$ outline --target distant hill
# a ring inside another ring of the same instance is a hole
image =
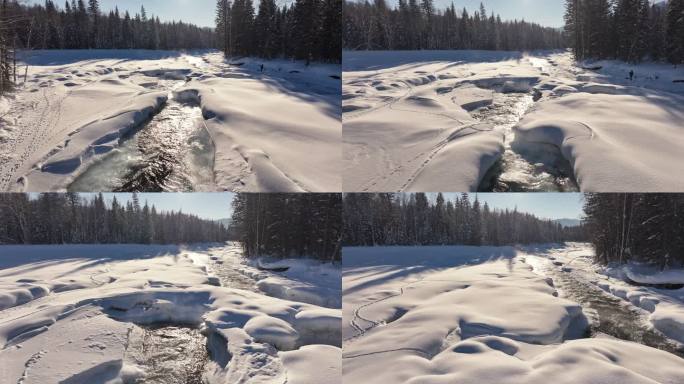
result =
[[[565,227],[576,227],[581,225],[581,220],[579,219],[574,219],[562,218],[564,219],[561,219],[553,220]]]

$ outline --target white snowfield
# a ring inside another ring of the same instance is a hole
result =
[[[343,259],[343,381],[370,383],[568,383],[678,383],[684,375],[684,366],[680,357],[651,347],[610,338],[582,338],[590,322],[578,304],[559,297],[552,280],[534,272],[532,265],[525,262],[532,252],[510,247],[403,247],[345,248]]]
[[[655,64],[631,66],[609,61],[577,65],[568,52],[537,52],[533,53],[462,51],[412,51],[408,52],[345,52],[343,61],[344,191],[398,191],[477,190],[489,170],[503,157],[507,142],[518,152],[538,154],[554,147],[558,157],[567,160],[581,189],[588,192],[611,192],[684,191],[684,180],[673,176],[682,172],[678,157],[684,147],[684,83],[673,81],[684,79],[684,68]],[[510,105],[505,95],[530,95]],[[541,169],[555,164],[535,164],[540,161],[534,158],[532,166]],[[631,69],[637,74],[634,80],[625,79]]]
[[[198,103],[204,115],[206,129],[213,141],[215,190],[279,192],[296,191],[338,191],[341,186],[341,177],[337,171],[341,162],[341,132],[339,96],[340,88],[339,65],[315,64],[306,68],[303,63],[280,60],[264,61],[248,58],[227,61],[219,52],[188,52],[125,50],[60,50],[24,52],[24,61],[29,64],[26,83],[20,84],[18,91],[0,104],[0,190],[29,191],[63,191],[91,165],[116,150],[126,135],[137,131],[152,117],[163,109],[171,97]]]
[[[132,351],[139,343],[143,325],[170,324],[198,327],[207,338],[210,360],[203,366],[203,381],[209,383],[298,383],[341,382],[340,310],[275,298],[247,290],[216,286],[216,279],[210,273],[215,263],[234,263],[239,244],[216,245],[182,247],[129,245],[41,246],[1,246],[0,251],[0,383],[130,383],[144,381],[148,373]]]

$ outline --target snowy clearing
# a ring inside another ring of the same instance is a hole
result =
[[[90,382],[113,383],[170,383],[174,382],[243,383],[294,383],[341,382],[340,310],[270,297],[259,291],[254,280],[233,268],[245,264],[238,244],[184,246],[183,247],[130,245],[41,246],[0,246],[0,282],[3,308],[0,312],[0,367],[2,383]]]
[[[568,52],[534,52],[432,51],[386,52],[345,52],[343,61],[344,191],[435,191],[439,190],[496,191],[641,191],[684,191],[684,181],[671,175],[679,173],[678,154],[684,146],[684,134],[681,123],[684,119],[684,84],[672,81],[684,77],[684,69],[662,64],[627,65],[615,62],[585,63],[578,66]],[[634,81],[625,78],[631,68],[637,73]]]
[[[19,90],[0,102],[0,190],[29,191],[101,191],[124,190],[153,191],[229,190],[236,191],[336,191],[342,186],[338,170],[341,160],[340,140],[341,134],[339,96],[340,88],[339,65],[317,64],[307,67],[302,63],[282,60],[264,61],[248,58],[224,59],[221,53],[129,50],[60,50],[23,52],[22,70],[28,64],[26,82],[19,85]]]
[[[620,340],[610,335],[592,332],[595,319],[590,309],[565,297],[555,285],[556,280],[537,268],[544,263],[551,263],[550,250],[567,252],[582,245],[512,248],[510,247],[403,247],[345,248],[343,275],[343,378],[352,382],[381,383],[578,383],[678,383],[684,374],[682,358],[674,354],[634,342]]]

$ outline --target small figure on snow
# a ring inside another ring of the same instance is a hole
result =
[[[260,66],[260,72],[262,72],[263,74],[264,69],[264,65],[263,62]]]
[[[631,81],[633,81],[634,77],[634,70],[630,70],[629,75],[630,82]]]

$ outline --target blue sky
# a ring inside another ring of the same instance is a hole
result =
[[[484,193],[474,194],[469,195],[472,201],[476,195],[482,203],[487,202],[490,207],[504,209],[513,209],[517,207],[518,211],[527,212],[531,213],[541,218],[552,219],[559,219],[563,218],[576,219],[583,217],[583,194],[577,193]],[[445,194],[446,199],[453,199],[454,194]]]
[[[164,21],[181,20],[202,26],[214,27],[215,9],[216,0],[100,0],[101,9],[108,11],[118,5],[120,11],[127,10],[132,14],[139,12],[141,5],[144,5],[148,14],[154,14]],[[465,7],[470,11],[478,9],[481,1],[483,2],[489,13],[494,12],[500,14],[503,19],[523,19],[554,27],[561,27],[563,24],[564,0],[455,0],[454,4],[459,10]],[[435,6],[441,9],[445,8],[451,4],[452,0],[435,0]],[[60,7],[64,7],[64,0],[54,0]],[[277,4],[281,5],[291,1],[277,0]],[[29,0],[33,3],[43,3],[43,0]],[[396,4],[399,0],[388,0],[388,3]],[[258,0],[253,0],[256,8],[259,2]]]

